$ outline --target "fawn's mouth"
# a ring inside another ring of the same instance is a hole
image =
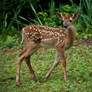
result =
[[[67,28],[69,26],[66,24],[64,24],[64,28]]]

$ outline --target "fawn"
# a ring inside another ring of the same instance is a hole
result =
[[[55,60],[53,65],[48,72],[45,77],[46,77],[46,79],[49,77],[52,71],[57,65],[58,64],[60,59],[62,59],[62,64],[64,68],[64,79],[67,80],[66,65],[66,59],[64,55],[64,51],[72,46],[73,43],[76,37],[76,32],[75,28],[73,24],[74,19],[78,17],[78,14],[76,13],[73,14],[73,16],[68,16],[70,15],[64,16],[62,14],[58,13],[56,15],[59,19],[63,20],[63,22],[64,28],[55,28],[46,26],[36,25],[29,25],[23,28],[21,32],[22,32],[22,39],[24,40],[25,44],[25,49],[19,54],[18,59],[17,71],[16,78],[16,82],[19,86],[20,82],[20,72],[21,64],[24,58],[34,81],[37,81],[34,71],[31,66],[30,61],[30,56],[41,47],[54,48],[56,48],[56,55]]]

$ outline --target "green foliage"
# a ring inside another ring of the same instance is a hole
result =
[[[21,8],[19,8],[23,6],[23,2],[22,2],[19,0],[20,1],[16,0],[18,1],[14,0],[13,1],[11,0],[7,1],[9,0],[3,0],[3,3],[2,1],[0,7],[0,11],[2,11],[2,12],[0,16],[0,21],[1,21],[3,22],[0,22],[1,24],[0,23],[1,27],[1,33],[6,33],[6,35],[9,31],[10,33],[10,31],[11,26],[15,26],[14,25],[16,21],[17,28],[19,28],[19,25],[17,19],[18,14],[19,15]],[[20,3],[22,4],[19,6],[17,6],[17,4],[21,4]],[[3,31],[3,29],[6,29],[6,31]],[[14,2],[15,2],[15,3],[14,4]],[[6,8],[6,6],[7,6],[7,7]],[[16,9],[15,7],[16,6]]]
[[[22,45],[18,43],[20,43],[20,40],[19,42],[20,39],[19,40],[17,35],[13,37],[4,35],[3,34],[1,38],[4,40],[0,40],[0,49],[11,48],[18,48],[16,47]]]
[[[69,5],[61,5],[63,4],[59,5],[60,9],[58,9],[66,15],[69,14],[71,15],[76,12],[77,12],[76,9],[76,7]]]
[[[51,3],[49,3],[49,12],[50,16],[53,16],[55,13],[55,4],[54,0],[51,0]]]
[[[92,19],[92,4],[91,6],[92,1],[90,0],[80,0],[80,2],[79,6],[75,6],[77,7],[77,10],[79,14],[78,22],[77,25],[80,25],[78,29],[81,30],[82,30],[82,34],[80,35],[86,34],[84,35],[88,35],[88,37],[92,39],[92,34],[91,36],[92,32],[91,29],[92,31],[92,21],[91,23]]]
[[[59,64],[54,70],[51,75],[48,79],[48,80],[45,79],[45,75],[53,64],[55,55],[55,51],[54,49],[52,50],[50,49],[45,51],[39,52],[39,51],[34,54],[31,58],[31,63],[37,77],[37,78],[42,77],[42,80],[38,81],[39,82],[34,82],[32,79],[32,78],[24,61],[22,62],[21,71],[21,84],[20,86],[16,86],[16,80],[15,82],[16,76],[17,60],[17,56],[19,52],[20,51],[12,49],[8,52],[5,52],[5,54],[2,50],[0,53],[0,88],[0,92],[12,92],[12,90],[15,92],[41,92],[39,91],[46,92],[91,92],[92,90],[92,54],[92,45],[91,45],[86,49],[82,47],[84,46],[79,46],[76,48],[75,49],[73,48],[70,49],[65,53],[67,57],[67,66],[68,80],[66,81],[64,81],[63,74],[63,68],[61,65],[61,61]],[[10,37],[9,39],[11,39]],[[72,51],[72,55],[71,53]]]
[[[43,6],[46,4],[44,4],[42,0],[12,0],[3,0],[3,2],[0,2],[0,11],[3,11],[0,14],[0,35],[4,35],[4,39],[8,38],[6,37],[5,36],[9,35],[13,36],[17,34],[18,35],[19,35],[21,28],[27,25],[32,24],[37,24],[50,26],[57,27],[62,27],[62,21],[58,20],[56,17],[56,13],[59,12],[63,13],[65,15],[70,14],[71,16],[74,12],[78,12],[79,13],[79,17],[77,21],[77,18],[75,22],[76,23],[76,27],[78,31],[77,32],[79,38],[83,36],[83,35],[87,35],[92,39],[92,22],[92,5],[91,6],[92,0],[80,0],[80,3],[78,4],[76,4],[74,0],[69,0],[70,4],[66,3],[65,1],[61,2],[57,0],[58,1],[53,0],[47,1],[45,0],[44,2],[47,2],[46,6]],[[80,35],[79,31],[82,30],[81,34]]]
[[[38,16],[38,15],[35,9],[31,3],[30,6],[32,9],[40,25],[42,25],[42,23],[39,17]]]

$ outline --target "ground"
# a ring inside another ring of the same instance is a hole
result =
[[[19,53],[19,48],[17,49],[13,48],[9,49],[0,50],[0,92],[92,92],[92,44],[85,44],[85,43],[82,45],[74,46],[65,52],[66,58],[67,56],[67,66],[68,80],[66,81],[64,81],[63,74],[63,68],[61,64],[61,61],[59,64],[52,73],[48,80],[45,79],[45,75],[53,64],[54,59],[55,55],[55,49],[50,49],[46,50],[38,51],[30,58],[32,65],[33,68],[38,79],[41,78],[43,79],[37,82],[34,82],[32,79],[31,75],[30,75],[27,67],[24,61],[23,61],[21,69],[21,85],[19,86],[16,85],[16,79],[15,81],[16,75],[17,61],[17,57]]]

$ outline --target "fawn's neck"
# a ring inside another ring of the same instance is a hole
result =
[[[65,48],[67,49],[71,47],[76,37],[76,31],[74,26],[69,26],[67,32],[68,30],[68,35],[66,39],[66,47]]]
[[[69,26],[68,29],[68,34],[71,41],[72,43],[76,38],[76,30],[74,26],[72,25],[73,26]]]

